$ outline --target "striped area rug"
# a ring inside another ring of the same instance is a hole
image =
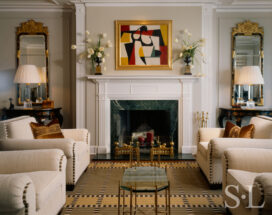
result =
[[[87,171],[82,175],[73,191],[67,192],[66,204],[61,214],[64,215],[78,215],[97,214],[108,215],[117,214],[118,194],[118,184],[122,177],[123,172],[125,168],[129,167],[129,162],[115,161],[94,161],[90,163]],[[225,214],[225,210],[222,199],[221,190],[210,190],[208,184],[195,161],[167,161],[159,163],[161,167],[166,167],[171,189],[171,215],[184,214],[188,215],[199,214],[208,215],[210,214],[217,215]],[[139,193],[137,196],[137,205],[138,209],[137,214],[154,214],[154,193]],[[158,206],[160,210],[164,210],[165,197],[163,191],[160,191],[158,199]],[[129,193],[126,193],[125,204],[124,210],[127,211],[129,204]],[[151,162],[141,162],[136,165],[145,166],[150,166]]]

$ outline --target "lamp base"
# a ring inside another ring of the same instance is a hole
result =
[[[246,107],[251,109],[255,108],[255,102],[252,100],[248,100],[246,103]]]

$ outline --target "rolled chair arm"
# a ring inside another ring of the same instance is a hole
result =
[[[224,156],[226,160],[228,169],[234,169],[260,173],[265,172],[272,172],[272,149],[252,148],[229,148],[224,152]]]
[[[254,181],[253,192],[254,195],[255,193],[259,196],[261,196],[260,199],[261,201],[258,202],[258,205],[262,205],[264,202],[264,210],[269,210],[271,214],[272,208],[272,173],[262,173],[262,174],[256,177]]]
[[[226,149],[231,148],[263,148],[272,149],[272,139],[256,139],[238,138],[215,138],[211,140],[208,147],[209,152],[208,154],[215,158],[217,158],[221,159],[221,157]]]
[[[74,140],[66,138],[60,138],[58,139],[14,139],[0,140],[0,150],[4,151],[17,150],[22,150],[43,149],[54,149],[54,148],[62,150],[67,158],[69,158],[73,156],[73,154]]]
[[[90,133],[87,129],[81,128],[83,129],[62,129],[62,132],[65,138],[69,138],[74,140],[76,141],[80,141],[88,143],[86,144],[90,144],[89,141],[90,137]]]
[[[56,149],[49,149],[47,150],[36,150],[14,151],[10,151],[0,152],[0,173],[3,174],[21,173],[25,172],[42,171],[61,171],[63,163],[66,164],[66,159],[62,150]]]
[[[2,175],[0,174],[0,214],[8,214],[12,212],[12,214],[25,214],[32,215],[36,214],[36,197],[34,185],[31,179],[26,175],[21,175],[23,174],[17,175],[18,174]]]
[[[223,137],[224,132],[224,128],[200,128],[199,131],[199,142],[209,142],[211,139],[216,138]]]

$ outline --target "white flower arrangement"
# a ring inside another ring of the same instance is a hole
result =
[[[80,58],[84,58],[92,60],[91,61],[92,67],[94,71],[95,63],[99,64],[105,62],[105,56],[109,56],[105,54],[105,48],[109,48],[112,47],[112,44],[110,40],[109,40],[104,44],[102,44],[103,38],[104,40],[107,36],[107,34],[105,33],[100,33],[98,36],[98,42],[96,43],[94,43],[90,37],[90,33],[87,29],[85,33],[86,34],[86,38],[87,37],[85,41],[86,51],[80,54]],[[71,49],[75,50],[77,47],[75,44],[71,45]]]
[[[181,50],[177,58],[177,59],[181,59],[181,58],[185,60],[187,58],[191,58],[192,62],[193,65],[194,61],[194,57],[199,54],[205,64],[204,54],[201,50],[201,46],[202,48],[205,44],[205,39],[203,38],[193,42],[191,39],[192,34],[186,29],[182,32],[181,46]],[[177,37],[175,40],[176,43],[179,43],[179,41]]]

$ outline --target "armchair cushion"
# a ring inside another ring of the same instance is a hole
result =
[[[56,171],[38,171],[34,172],[30,172],[26,174],[32,181],[34,185],[36,192],[36,209],[38,210],[44,207],[52,196],[52,195],[56,189],[57,191],[61,186],[63,182],[62,180],[62,176]],[[19,175],[23,175],[26,173],[19,173],[21,174],[16,174]]]
[[[64,138],[63,134],[62,134],[60,126],[58,120],[52,120],[48,125],[44,125],[37,123],[31,122],[30,124],[31,130],[32,128],[33,135],[35,139],[51,139],[60,138]]]
[[[208,146],[209,142],[199,142],[198,149],[200,153],[204,156],[207,156],[208,150]]]

